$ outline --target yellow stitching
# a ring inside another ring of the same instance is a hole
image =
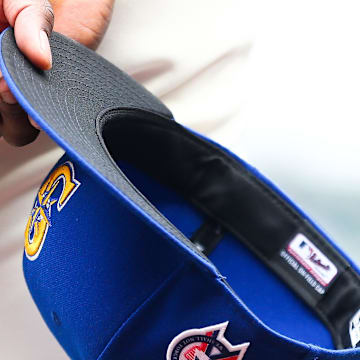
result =
[[[38,193],[25,230],[25,250],[27,257],[31,260],[35,260],[38,256],[50,226],[51,226],[51,213],[53,210],[53,205],[57,203],[57,210],[60,212],[75,192],[81,183],[75,179],[74,168],[72,162],[66,162],[53,171],[41,187]],[[54,192],[61,183],[62,187],[62,191],[60,196],[58,199],[53,197]]]

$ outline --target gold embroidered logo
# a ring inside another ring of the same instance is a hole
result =
[[[62,210],[72,196],[76,191],[80,185],[80,182],[75,179],[74,165],[70,162],[66,162],[55,169],[49,176],[41,187],[38,193],[25,230],[25,254],[29,260],[34,260],[39,256],[48,231],[51,226],[51,213],[55,204],[58,212]],[[60,196],[57,198],[53,195],[55,191],[60,186],[62,186],[62,190]]]

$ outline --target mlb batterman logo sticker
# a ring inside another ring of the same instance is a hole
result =
[[[74,165],[68,161],[56,168],[49,176],[41,187],[38,193],[25,230],[25,251],[26,257],[30,260],[36,260],[40,253],[49,229],[52,225],[51,220],[52,212],[56,206],[57,211],[60,212],[64,207],[76,191],[80,185],[80,182],[75,179]],[[61,190],[60,196],[56,197],[54,193],[57,188]]]
[[[225,322],[220,324],[199,329],[193,329],[185,331],[173,339],[168,348],[166,360],[242,360],[250,344],[251,343],[246,343],[239,345],[232,345],[225,337],[225,332],[229,322]]]

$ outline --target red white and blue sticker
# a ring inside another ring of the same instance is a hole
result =
[[[337,276],[338,270],[335,264],[316,246],[303,234],[299,233],[290,241],[286,248],[282,249],[279,256],[282,258],[320,295],[324,295],[327,289]]]
[[[225,333],[229,322],[225,322],[220,324],[215,325],[199,329],[192,329],[184,331],[173,339],[168,348],[166,360],[242,360],[250,344],[251,343],[245,343],[238,345],[232,345],[225,337]]]
[[[313,243],[302,234],[298,234],[290,243],[288,246],[287,251],[297,259],[309,272],[321,285],[325,287],[329,285],[336,276],[338,271],[336,266],[330,261],[328,257],[321,252]]]

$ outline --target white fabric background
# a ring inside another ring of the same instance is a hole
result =
[[[120,67],[133,75],[149,89],[164,100],[180,122],[207,134],[230,148],[266,173],[334,235],[339,243],[360,263],[358,207],[360,200],[359,128],[360,40],[359,8],[356,1],[311,1],[277,0],[270,2],[264,0],[180,1],[158,0],[117,0],[111,25],[99,52]],[[22,149],[13,148],[0,141],[0,359],[21,360],[66,359],[65,355],[43,323],[30,297],[23,279],[21,264],[24,226],[37,189],[48,170],[63,153],[43,134],[35,143]]]

